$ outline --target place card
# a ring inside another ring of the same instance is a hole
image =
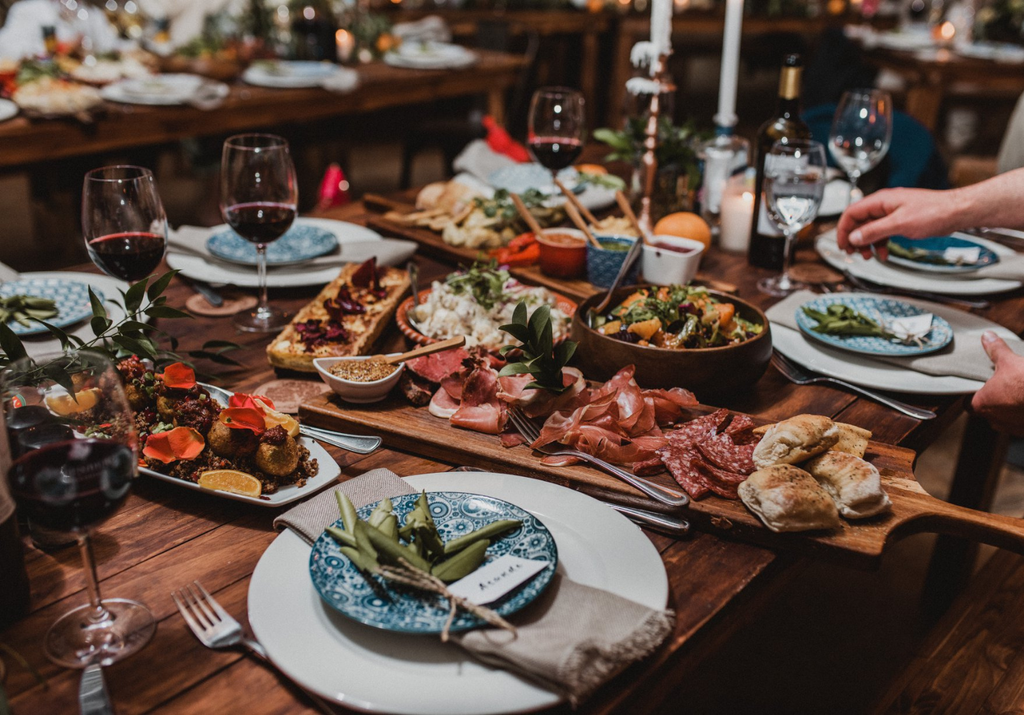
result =
[[[924,337],[930,332],[933,319],[933,315],[929,313],[924,313],[919,315],[892,318],[887,327],[888,330],[901,340],[905,340]]]
[[[957,264],[976,264],[980,260],[981,248],[977,246],[971,247],[949,247],[944,250],[943,257],[947,262]]]
[[[486,564],[467,576],[449,585],[448,589],[451,593],[477,605],[483,605],[494,602],[529,580],[549,565],[547,560],[530,560],[506,554]]]

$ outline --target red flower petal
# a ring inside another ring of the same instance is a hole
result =
[[[259,402],[261,402],[271,409],[275,409],[274,403],[267,397],[260,395],[253,395],[241,393],[234,393],[229,400],[229,407],[241,407],[255,409],[261,409]]]
[[[229,407],[221,411],[219,419],[224,424],[233,429],[247,429],[258,435],[263,433],[265,430],[264,414],[262,410],[246,407]]]
[[[193,428],[185,427],[177,427],[168,431],[149,435],[142,453],[147,457],[164,463],[168,463],[181,460],[191,460],[199,456],[205,446],[205,441],[202,435]]]
[[[165,385],[170,388],[179,389],[189,389],[195,386],[196,382],[195,374],[192,368],[179,362],[167,366],[162,376]]]

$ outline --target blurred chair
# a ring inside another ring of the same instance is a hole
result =
[[[921,124],[905,113],[896,110],[893,117],[893,137],[887,156],[880,167],[885,173],[885,177],[877,177],[873,187],[870,181],[864,181],[865,191],[876,188],[912,187],[916,188],[943,189],[949,188],[948,170],[929,131]],[[801,116],[810,128],[814,139],[827,146],[833,117],[836,109],[835,103],[808,108]],[[829,152],[829,166],[836,166]]]
[[[486,111],[478,99],[467,115],[458,117],[432,117],[420,123],[406,137],[402,154],[400,185],[403,189],[410,187],[412,164],[417,155],[428,149],[440,149],[443,153],[446,173],[450,171],[452,163],[460,151],[471,141],[486,135],[480,122]],[[540,39],[536,30],[519,24],[502,21],[479,21],[477,28],[475,45],[481,49],[509,52],[516,51],[516,45],[522,48],[521,53],[526,61],[506,106],[506,117],[498,119],[507,123],[509,117],[518,117],[527,111],[529,80],[538,51]]]

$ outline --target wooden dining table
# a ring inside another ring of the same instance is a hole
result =
[[[160,622],[154,640],[143,651],[105,670],[117,713],[315,713],[309,697],[272,670],[237,650],[214,651],[204,648],[190,632],[172,602],[169,592],[197,579],[231,612],[244,623],[250,577],[259,559],[277,535],[271,524],[278,512],[192,491],[141,476],[125,505],[96,531],[94,542],[103,595],[136,599],[146,603]],[[678,688],[701,661],[720,648],[784,590],[801,561],[792,555],[698,531],[680,540],[645,531],[663,558],[670,586],[669,607],[675,611],[675,631],[655,653],[606,684],[578,709],[585,714],[663,712],[679,701]],[[42,651],[43,633],[59,615],[86,600],[79,551],[73,547],[45,553],[25,541],[32,596],[30,614],[0,633],[0,641],[23,655],[46,679],[45,686],[9,658],[6,686],[15,713],[23,715],[76,712],[79,673],[49,664]],[[875,440],[920,450],[932,443],[964,410],[965,397],[914,398],[915,404],[937,410],[936,420],[921,422],[845,391],[825,386],[796,386],[772,368],[747,393],[734,397],[724,406],[771,420],[812,412],[871,429]],[[196,349],[207,339],[232,337],[245,347],[234,355],[245,367],[221,374],[224,387],[251,392],[275,376],[263,352],[271,336],[233,333],[230,318],[160,321],[160,328],[181,339],[180,350]],[[331,448],[345,480],[383,466],[402,476],[448,470],[464,465],[385,447],[365,457]],[[766,306],[769,301],[753,285],[769,272],[749,267],[744,257],[711,250],[702,268],[704,273],[735,284],[741,297]],[[1015,331],[1024,330],[1024,294],[1019,291],[997,298],[984,314]],[[316,293],[314,289],[274,292],[274,304],[294,311]],[[424,282],[448,273],[453,266],[425,256],[417,256]],[[362,203],[327,212],[328,217],[362,223],[369,217]],[[167,293],[171,305],[182,306],[192,292],[185,283],[174,280]],[[401,347],[404,340],[395,328],[384,336],[382,349]],[[807,249],[800,254],[800,263],[813,266],[817,259]],[[566,705],[553,712],[571,712]]]

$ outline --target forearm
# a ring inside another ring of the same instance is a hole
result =
[[[958,230],[981,227],[998,227],[1024,229],[1024,169],[1018,169],[950,192],[949,213],[952,222]]]

